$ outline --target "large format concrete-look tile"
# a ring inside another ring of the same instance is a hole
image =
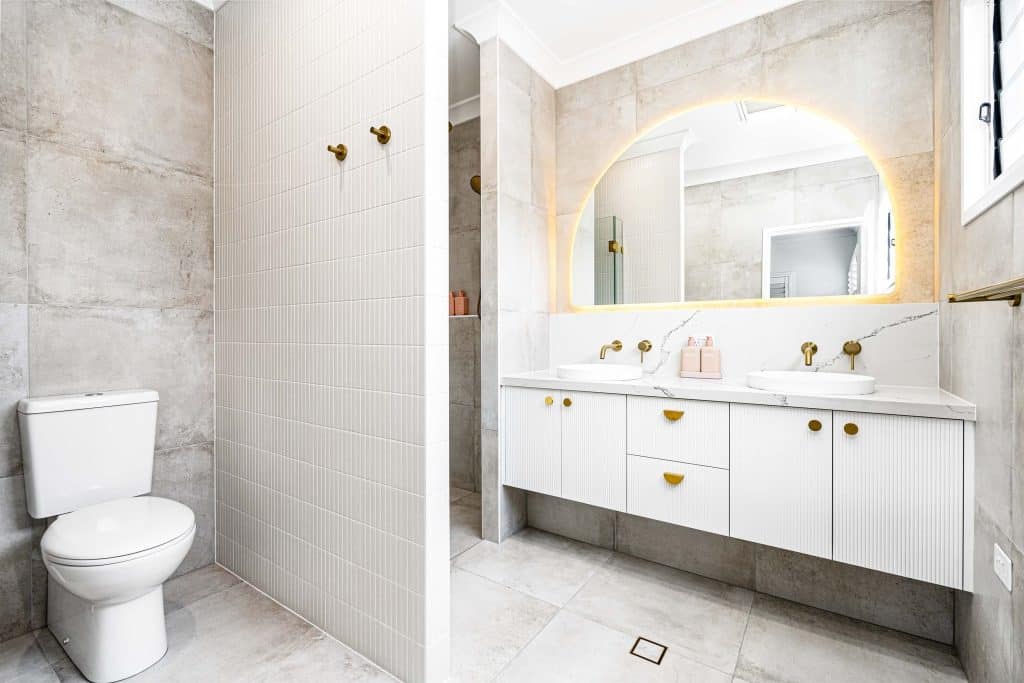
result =
[[[764,546],[757,546],[757,591],[947,644],[953,643],[954,591],[943,587],[819,558]]]
[[[29,3],[25,0],[0,0],[0,128],[19,131],[24,131],[26,124],[26,11]]]
[[[19,431],[17,420],[17,402],[28,394],[28,371],[29,367],[28,348],[28,307],[23,304],[0,304],[0,478],[22,472]]]
[[[178,609],[167,616],[168,651],[163,659],[133,680],[141,681],[222,680],[276,681],[285,680],[320,680],[328,678],[343,681],[386,681],[393,683],[392,678],[349,649],[285,610],[247,585],[241,584]]]
[[[965,677],[955,656],[950,648],[928,641],[897,633],[828,613],[763,596],[756,596],[736,672],[737,677],[750,683],[782,681],[817,683],[822,681],[859,683],[863,681],[910,682],[966,681]]]
[[[488,541],[481,542],[456,559],[455,566],[559,606],[565,605],[611,555],[609,551],[527,528],[499,545]]]
[[[57,683],[58,678],[36,643],[34,635],[30,633],[8,641],[0,643],[0,679],[8,683]]]
[[[27,273],[25,212],[26,208],[25,165],[26,142],[23,133],[0,130],[0,302],[27,303]]]
[[[210,181],[186,174],[115,160],[103,155],[34,141],[29,147],[26,175],[28,182],[27,212],[32,302],[67,305],[213,308],[213,190]]]
[[[0,641],[24,634],[30,630],[31,604],[31,567],[30,562],[33,536],[32,525],[26,506],[24,482],[21,476],[0,478]]]
[[[468,572],[455,569],[451,572],[452,652],[451,680],[463,683],[491,681],[550,620],[557,611],[557,607]]]
[[[238,578],[218,565],[211,564],[174,578],[164,584],[165,615],[190,605],[202,599],[232,587],[240,582]]]
[[[213,49],[213,37],[214,13],[202,5],[191,0],[108,0],[110,3],[167,28],[208,48]]]
[[[472,506],[453,503],[450,507],[450,556],[454,557],[473,547],[481,541],[481,510],[479,506]]]
[[[736,663],[753,597],[750,591],[617,553],[579,592],[566,606],[567,610],[601,623],[624,633],[640,635],[669,646],[670,650],[686,657],[731,674]]]
[[[215,517],[214,484],[214,453],[213,444],[201,444],[156,453],[155,459],[152,494],[177,501],[189,507],[195,515],[196,532],[191,549],[173,575],[178,576],[214,562]]]
[[[629,654],[637,636],[623,633],[562,610],[496,680],[511,683],[526,681],[533,683],[577,681],[591,683],[619,683],[627,681],[658,683],[729,683],[731,676],[678,655],[670,649],[659,666]]]
[[[143,388],[156,389],[160,395],[156,441],[157,450],[213,441],[213,313],[179,309],[73,308],[34,305],[29,307],[31,356],[30,361],[31,395],[63,394],[87,391]]]
[[[28,2],[28,27],[29,131],[41,138],[167,166],[207,177],[212,175],[213,51],[158,25],[100,0],[74,0],[70,2]]]

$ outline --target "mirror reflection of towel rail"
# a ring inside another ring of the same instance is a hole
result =
[[[964,292],[949,294],[947,298],[950,303],[997,301],[1008,301],[1012,307],[1020,306],[1024,289],[1024,277],[1019,277],[1007,281]]]

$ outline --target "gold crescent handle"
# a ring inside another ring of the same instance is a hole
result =
[[[854,423],[846,423],[844,426],[844,431],[847,435],[852,436],[857,435],[859,431],[859,427]]]
[[[379,144],[384,145],[388,144],[391,138],[391,131],[389,127],[385,125],[382,125],[378,127],[371,127],[370,130],[371,134],[375,135]]]
[[[822,424],[818,419],[813,419],[808,422],[808,427],[810,431],[815,432],[819,432],[822,428]]]
[[[681,473],[664,472],[663,477],[666,482],[673,486],[676,486],[683,482],[685,475]]]
[[[666,419],[670,421],[675,422],[679,420],[683,417],[685,411],[678,410],[674,410],[664,409],[663,413]]]
[[[327,148],[328,151],[334,154],[335,158],[339,161],[343,161],[346,159],[348,151],[346,145],[340,143],[337,145],[328,145]]]
[[[546,396],[544,400],[545,405],[549,406],[553,405],[554,401],[553,397],[551,396]]]
[[[563,405],[566,407],[570,407],[572,404],[572,400],[567,397],[563,399]]]

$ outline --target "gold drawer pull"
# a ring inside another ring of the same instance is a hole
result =
[[[663,477],[668,484],[675,486],[681,483],[685,478],[684,474],[678,473],[664,472]]]
[[[572,400],[568,397],[563,399],[563,405],[566,407],[570,407],[572,404]]]
[[[667,409],[662,411],[666,419],[673,422],[677,421],[683,417],[685,411],[677,410],[669,410]]]
[[[857,435],[859,431],[859,427],[854,423],[846,423],[844,426],[844,431],[847,435],[852,436]]]
[[[815,432],[819,432],[822,428],[822,424],[818,419],[813,419],[808,422],[808,427],[810,431]]]
[[[545,405],[549,406],[553,405],[554,401],[553,397],[549,396],[546,396],[544,400]]]

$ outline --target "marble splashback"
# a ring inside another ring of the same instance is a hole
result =
[[[712,308],[708,309],[562,314],[550,315],[550,367],[576,362],[597,362],[600,346],[617,338],[625,344],[622,353],[608,352],[607,363],[639,364],[638,341],[648,338],[655,347],[644,359],[644,373],[655,376],[678,376],[681,350],[690,335],[711,335],[722,354],[723,378],[728,382],[743,382],[747,372],[765,369],[795,370],[803,368],[802,342],[813,341],[819,346],[812,365],[815,371],[849,372],[849,357],[841,352],[845,340],[860,340],[864,349],[856,359],[856,371],[875,376],[880,384],[938,386],[938,308],[936,304],[914,304],[817,306],[784,308]]]

